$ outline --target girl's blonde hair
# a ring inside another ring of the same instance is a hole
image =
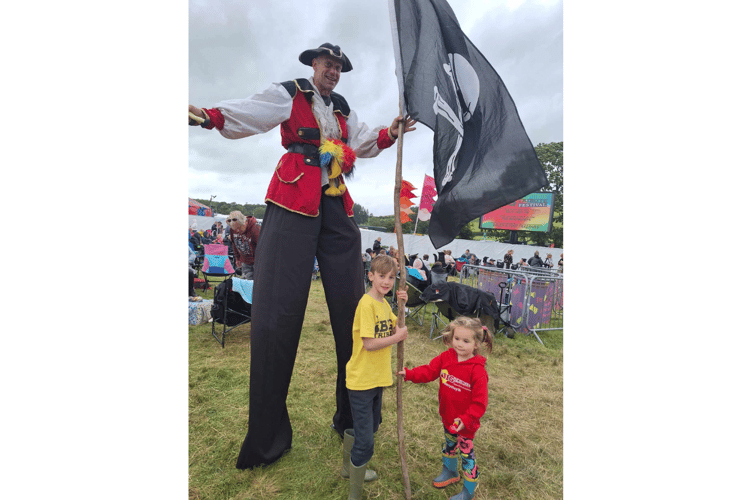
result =
[[[481,344],[485,344],[490,354],[492,352],[493,340],[493,336],[482,323],[479,319],[460,316],[454,320],[446,327],[442,333],[442,338],[445,345],[451,346],[454,332],[457,327],[463,327],[473,331],[476,344],[474,351],[474,355],[478,355]]]

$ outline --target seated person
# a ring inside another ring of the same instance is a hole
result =
[[[420,279],[425,280],[423,281],[427,280],[426,272],[425,271],[422,260],[420,259],[415,259],[412,266],[408,269],[412,269],[416,271],[420,275]],[[414,274],[416,273],[412,273],[410,274]]]
[[[469,259],[471,254],[469,249],[466,249],[465,253],[464,253],[457,259],[455,260],[466,263],[470,260]]]
[[[201,240],[200,240],[202,244],[213,244],[213,239],[211,235],[211,232],[207,230],[203,230],[205,231],[199,231],[200,236]]]
[[[444,260],[446,265],[454,265],[455,261],[451,254],[451,250],[445,250],[444,253]]]

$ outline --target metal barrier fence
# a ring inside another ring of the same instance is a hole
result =
[[[515,330],[528,335],[532,333],[541,344],[544,344],[537,332],[555,330],[563,330],[563,275],[550,269],[534,267],[526,267],[515,270],[465,264],[460,271],[460,282],[488,292],[494,295],[498,303],[511,305],[509,322]]]

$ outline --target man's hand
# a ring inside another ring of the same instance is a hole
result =
[[[415,125],[417,121],[408,116],[406,117],[399,116],[394,119],[389,129],[392,138],[397,138],[399,133],[399,124],[404,121],[404,128],[403,133],[415,130]]]
[[[196,116],[205,120],[209,118],[208,117],[205,112],[201,109],[189,104],[189,112]],[[195,126],[200,125],[200,123],[190,118],[189,115],[189,126]]]

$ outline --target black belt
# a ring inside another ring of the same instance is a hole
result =
[[[308,165],[315,166],[319,166],[319,150],[317,146],[311,144],[299,143],[293,143],[287,148],[288,152],[292,153],[296,153],[305,155],[304,162]]]

